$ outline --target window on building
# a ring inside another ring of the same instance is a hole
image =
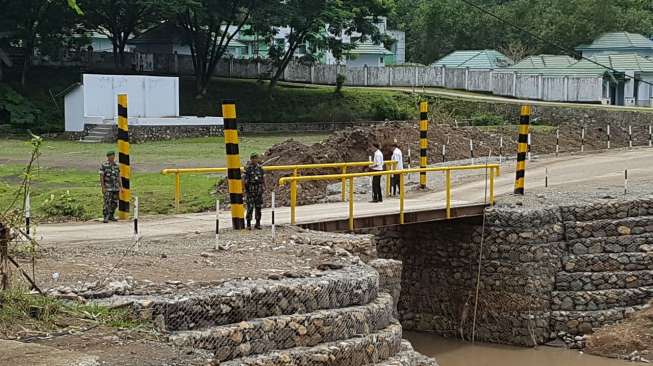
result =
[[[384,65],[384,58],[385,57],[381,56],[379,62],[380,60],[380,64],[383,65]]]

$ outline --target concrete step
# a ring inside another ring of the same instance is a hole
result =
[[[176,346],[208,349],[213,351],[217,360],[222,362],[236,358],[260,354],[297,347],[309,347],[324,343],[352,338],[359,334],[368,334],[385,328],[393,322],[393,304],[392,297],[388,294],[383,293],[374,301],[366,305],[329,310],[320,310],[315,312],[271,317],[246,321],[237,324],[215,327],[205,330],[180,332],[171,336],[170,339]]]
[[[606,324],[612,324],[622,320],[637,311],[644,309],[647,305],[642,306],[624,307],[618,307],[608,310],[586,311],[551,311],[550,325],[552,332],[566,332],[572,334],[585,334],[590,333],[592,329],[597,328]]]
[[[638,235],[628,235],[608,237],[574,239],[569,241],[568,246],[570,252],[577,255],[588,254],[611,253],[634,252],[649,252],[653,251],[653,233],[646,233]]]
[[[597,272],[560,272],[556,275],[555,290],[560,291],[588,291],[618,289],[631,289],[643,287],[653,286],[653,271],[647,270],[642,271]]]
[[[564,256],[562,260],[563,269],[568,272],[605,272],[626,271],[653,270],[653,251],[651,252],[625,253],[593,254],[575,255]]]
[[[216,287],[205,288],[169,296],[124,296],[103,300],[110,306],[113,301],[132,302],[137,309],[146,313],[142,315],[158,320],[159,325],[170,331],[176,331],[200,329],[236,323],[252,319],[299,313],[308,313],[320,310],[363,305],[367,304],[377,298],[379,275],[372,267],[359,263],[345,266],[339,269],[321,271],[309,277],[295,278],[284,278],[280,280],[239,280],[227,282]]]
[[[639,217],[630,217],[616,220],[610,219],[599,220],[587,222],[565,222],[566,231],[565,233],[568,240],[584,238],[594,238],[615,237],[627,235],[636,235],[653,232],[653,216],[641,216]]]
[[[389,359],[377,364],[379,366],[438,366],[436,360],[421,354],[415,351],[409,341],[402,341],[401,347],[401,351],[397,354]]]
[[[241,358],[221,363],[221,366],[275,365],[356,366],[375,364],[388,360],[399,353],[401,349],[402,337],[401,325],[393,324],[378,332],[367,334],[360,337],[334,342],[325,343],[314,347],[298,347],[283,351],[275,351],[267,354]]]
[[[650,286],[632,289],[616,289],[588,291],[552,291],[551,309],[555,311],[565,310],[568,311],[585,311],[608,310],[617,307],[623,307],[643,305],[653,296],[653,287]]]

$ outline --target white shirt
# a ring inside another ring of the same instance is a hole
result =
[[[372,170],[378,171],[382,171],[384,167],[384,161],[382,152],[378,149],[377,149],[374,154],[373,163],[371,167]]]
[[[400,149],[399,148],[395,148],[392,155],[391,160],[398,162],[395,166],[396,171],[397,170],[401,170],[404,168],[403,165],[403,155]]]

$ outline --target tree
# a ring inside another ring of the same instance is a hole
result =
[[[112,46],[114,62],[115,67],[119,69],[125,68],[125,50],[127,42],[133,35],[151,25],[155,24],[161,20],[161,12],[165,0],[79,0],[79,4],[85,14],[84,20],[88,28],[104,35],[112,42]]]
[[[363,42],[370,38],[377,44],[382,43],[383,36],[374,24],[378,17],[388,15],[393,8],[394,2],[390,0],[357,0],[343,1],[321,0],[278,0],[274,8],[276,12],[271,21],[274,26],[288,28],[284,45],[274,45],[270,55],[276,67],[275,71],[271,79],[270,88],[274,88],[280,78],[299,47],[310,43],[313,47],[329,50],[338,61],[346,51],[355,47],[355,42],[345,42],[345,38],[352,36],[356,37],[358,42]]]
[[[33,56],[37,48],[43,48],[46,43],[51,45],[55,42],[60,42],[75,29],[74,13],[70,11],[69,4],[63,1],[41,0],[26,0],[18,1],[14,0],[6,3],[4,9],[9,16],[0,24],[1,28],[12,27],[7,34],[9,41],[18,45],[22,48],[24,57],[21,74],[21,85],[25,85],[28,73],[33,61]]]
[[[231,42],[251,19],[253,14],[263,8],[267,2],[263,0],[259,1],[253,0],[181,0],[171,8],[173,16],[184,33],[185,39],[190,47],[196,81],[196,92],[198,97],[206,95],[208,84],[220,59],[225,55]]]

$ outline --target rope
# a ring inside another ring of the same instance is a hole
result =
[[[479,254],[476,284],[475,293],[474,308],[472,330],[472,343],[476,342],[475,341],[476,324],[478,303],[480,284],[481,268],[483,251],[485,231],[486,217],[486,211],[484,208],[482,219],[482,226],[480,247]],[[487,205],[488,197],[488,188],[489,160],[491,156],[492,150],[490,149],[486,162],[485,173],[485,183],[484,200],[484,204]]]

